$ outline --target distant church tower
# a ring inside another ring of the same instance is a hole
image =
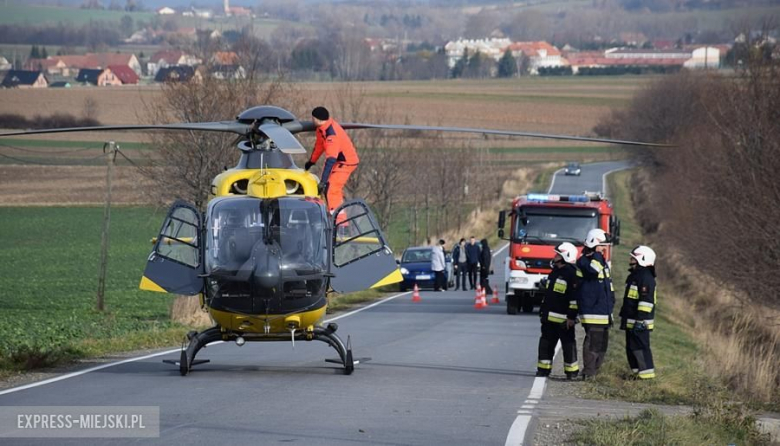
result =
[[[224,0],[224,12],[226,16],[228,16],[230,15],[230,11],[229,0]]]

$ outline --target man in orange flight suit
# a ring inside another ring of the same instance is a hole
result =
[[[344,202],[343,189],[348,180],[350,175],[358,167],[359,159],[353,144],[351,140],[344,130],[330,115],[326,108],[320,106],[313,109],[312,117],[316,127],[316,143],[310,159],[304,166],[307,172],[318,160],[324,151],[326,160],[319,186],[319,193],[326,193],[328,209],[331,213]]]

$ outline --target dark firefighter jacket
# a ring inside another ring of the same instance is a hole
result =
[[[656,300],[656,283],[654,271],[650,268],[646,267],[636,266],[626,280],[626,287],[622,306],[620,314],[621,318],[621,329],[629,329],[633,328],[636,321],[644,321],[648,330],[654,329],[654,319]]]
[[[577,271],[575,265],[567,264],[560,268],[556,268],[547,276],[547,283],[543,300],[540,309],[540,315],[542,322],[546,321],[554,323],[564,323],[568,319],[575,320],[577,316],[578,306],[576,297],[578,285]]]
[[[316,129],[316,139],[315,146],[310,161],[315,164],[324,152],[326,158],[326,162],[322,172],[321,184],[326,184],[333,168],[336,163],[343,163],[347,165],[357,165],[359,162],[359,158],[352,142],[348,135],[338,123],[332,119],[329,119],[321,126]]]
[[[577,262],[577,274],[581,281],[579,287],[577,300],[582,323],[586,325],[607,326],[610,322],[610,318],[614,305],[614,295],[609,268],[602,254],[585,249]]]

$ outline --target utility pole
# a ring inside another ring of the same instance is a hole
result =
[[[106,195],[103,222],[101,244],[97,297],[97,311],[104,312],[104,304],[105,288],[107,269],[109,242],[110,212],[111,202],[112,184],[113,170],[118,149],[119,148],[114,141],[110,141],[104,144],[103,150],[107,157]]]

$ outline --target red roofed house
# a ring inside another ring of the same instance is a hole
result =
[[[230,51],[230,52],[221,51],[219,52],[215,52],[212,58],[211,62],[217,65],[238,65],[238,55],[234,52]]]
[[[149,59],[147,66],[147,71],[150,76],[155,76],[160,69],[175,66],[195,66],[201,63],[201,60],[182,51],[178,50],[162,50],[153,54]]]
[[[104,69],[110,66],[127,66],[138,74],[141,72],[141,66],[136,56],[131,53],[88,53],[84,55],[73,55],[57,56],[51,57],[46,60],[60,61],[71,71],[82,69]]]
[[[28,60],[24,65],[24,69],[29,70],[46,72],[46,74],[53,75],[59,75],[67,77],[71,76],[71,70],[60,58],[48,58],[44,59],[36,58]]]
[[[124,85],[137,84],[139,80],[138,74],[129,67],[125,65],[112,65],[108,67],[113,73],[121,82]]]
[[[554,46],[544,41],[538,41],[534,42],[516,42],[511,44],[505,49],[502,52],[508,49],[516,59],[522,55],[528,58],[529,62],[529,70],[530,74],[538,74],[538,69],[543,67],[545,68],[560,67],[565,65],[565,61],[561,56],[561,52]]]

